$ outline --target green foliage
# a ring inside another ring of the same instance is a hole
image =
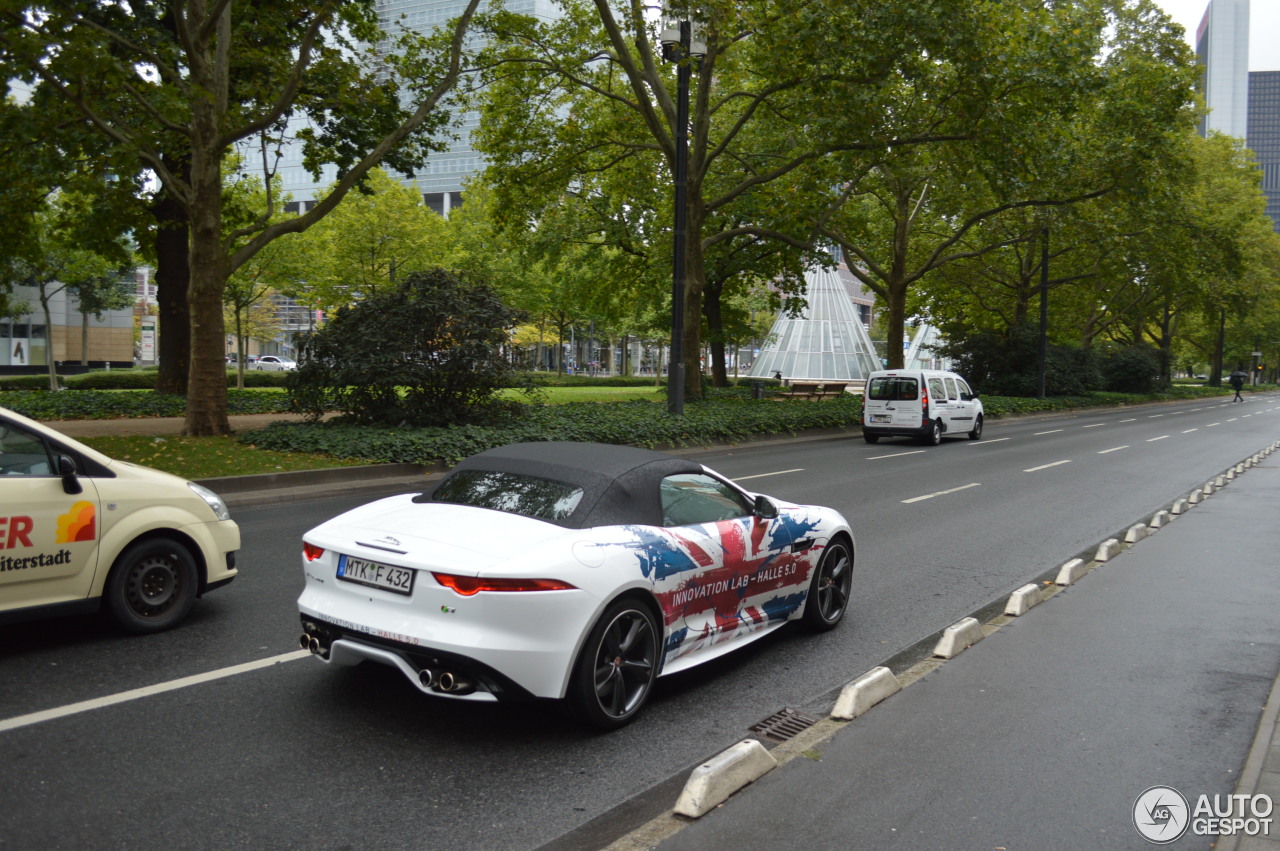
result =
[[[806,429],[851,427],[861,420],[861,398],[851,395],[815,403],[783,401],[751,402],[742,391],[716,391],[711,399],[686,405],[684,418],[670,416],[661,402],[629,402],[606,404],[527,405],[505,425],[387,429],[338,423],[280,423],[243,435],[240,440],[269,449],[325,453],[344,458],[357,458],[369,461],[428,463],[440,458],[451,463],[484,449],[519,441],[576,440],[652,447],[698,445],[720,441],[739,441],[768,434],[793,434]]]
[[[286,382],[297,409],[315,418],[330,410],[341,411],[349,422],[361,424],[447,425],[481,421],[501,414],[509,406],[496,398],[493,391],[508,384],[512,367],[499,351],[522,316],[505,305],[490,287],[466,282],[452,272],[439,270],[409,274],[389,288],[350,307],[340,309],[331,321],[302,341],[299,369]]]
[[[1141,344],[1118,349],[1108,354],[1101,362],[1100,370],[1104,388],[1109,391],[1127,393],[1150,393],[1157,390],[1160,382],[1161,364],[1159,352],[1151,346]]]
[[[59,385],[70,390],[155,390],[158,375],[156,369],[120,369],[116,370],[99,370],[77,375],[59,376]],[[48,378],[43,375],[0,376],[0,391],[48,390]],[[288,374],[282,372],[250,371],[245,373],[245,387],[271,387],[284,388]],[[236,386],[235,370],[228,370],[228,387]]]
[[[36,420],[137,418],[142,417],[182,417],[185,413],[186,401],[184,396],[149,392],[124,392],[82,390],[62,392],[38,392],[18,391],[0,392],[0,405]],[[281,392],[240,390],[228,389],[228,412],[235,414],[281,413],[290,411],[287,395]]]
[[[990,332],[979,332],[952,339],[939,348],[942,354],[954,360],[956,371],[964,375],[979,392],[1031,398],[1037,394],[1039,330],[1029,326],[1020,326],[1003,335]],[[1101,380],[1089,349],[1049,344],[1046,354],[1046,396],[1080,396],[1101,388]]]

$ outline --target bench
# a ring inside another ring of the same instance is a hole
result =
[[[827,382],[795,381],[790,384],[788,389],[781,394],[787,398],[797,399],[801,398],[814,400],[832,397],[837,397],[845,392],[850,382]]]

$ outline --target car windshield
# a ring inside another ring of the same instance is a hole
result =
[[[563,520],[569,517],[577,507],[583,496],[583,489],[570,483],[515,473],[477,470],[460,470],[447,477],[431,496],[433,501],[491,509],[543,520]]]
[[[897,376],[873,378],[867,391],[867,397],[872,400],[883,401],[914,400],[918,398],[917,382],[914,378]]]

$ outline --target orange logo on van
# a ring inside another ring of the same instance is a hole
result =
[[[56,543],[64,543],[88,541],[94,540],[96,536],[96,514],[94,504],[88,501],[80,501],[73,504],[68,512],[58,518]]]

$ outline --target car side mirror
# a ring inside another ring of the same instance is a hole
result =
[[[759,518],[768,520],[777,518],[779,514],[777,506],[767,497],[763,495],[757,495],[754,500],[753,511],[754,515]]]
[[[84,488],[78,480],[76,466],[74,460],[67,455],[61,453],[58,457],[58,469],[62,479],[63,491],[68,494],[81,494]]]

